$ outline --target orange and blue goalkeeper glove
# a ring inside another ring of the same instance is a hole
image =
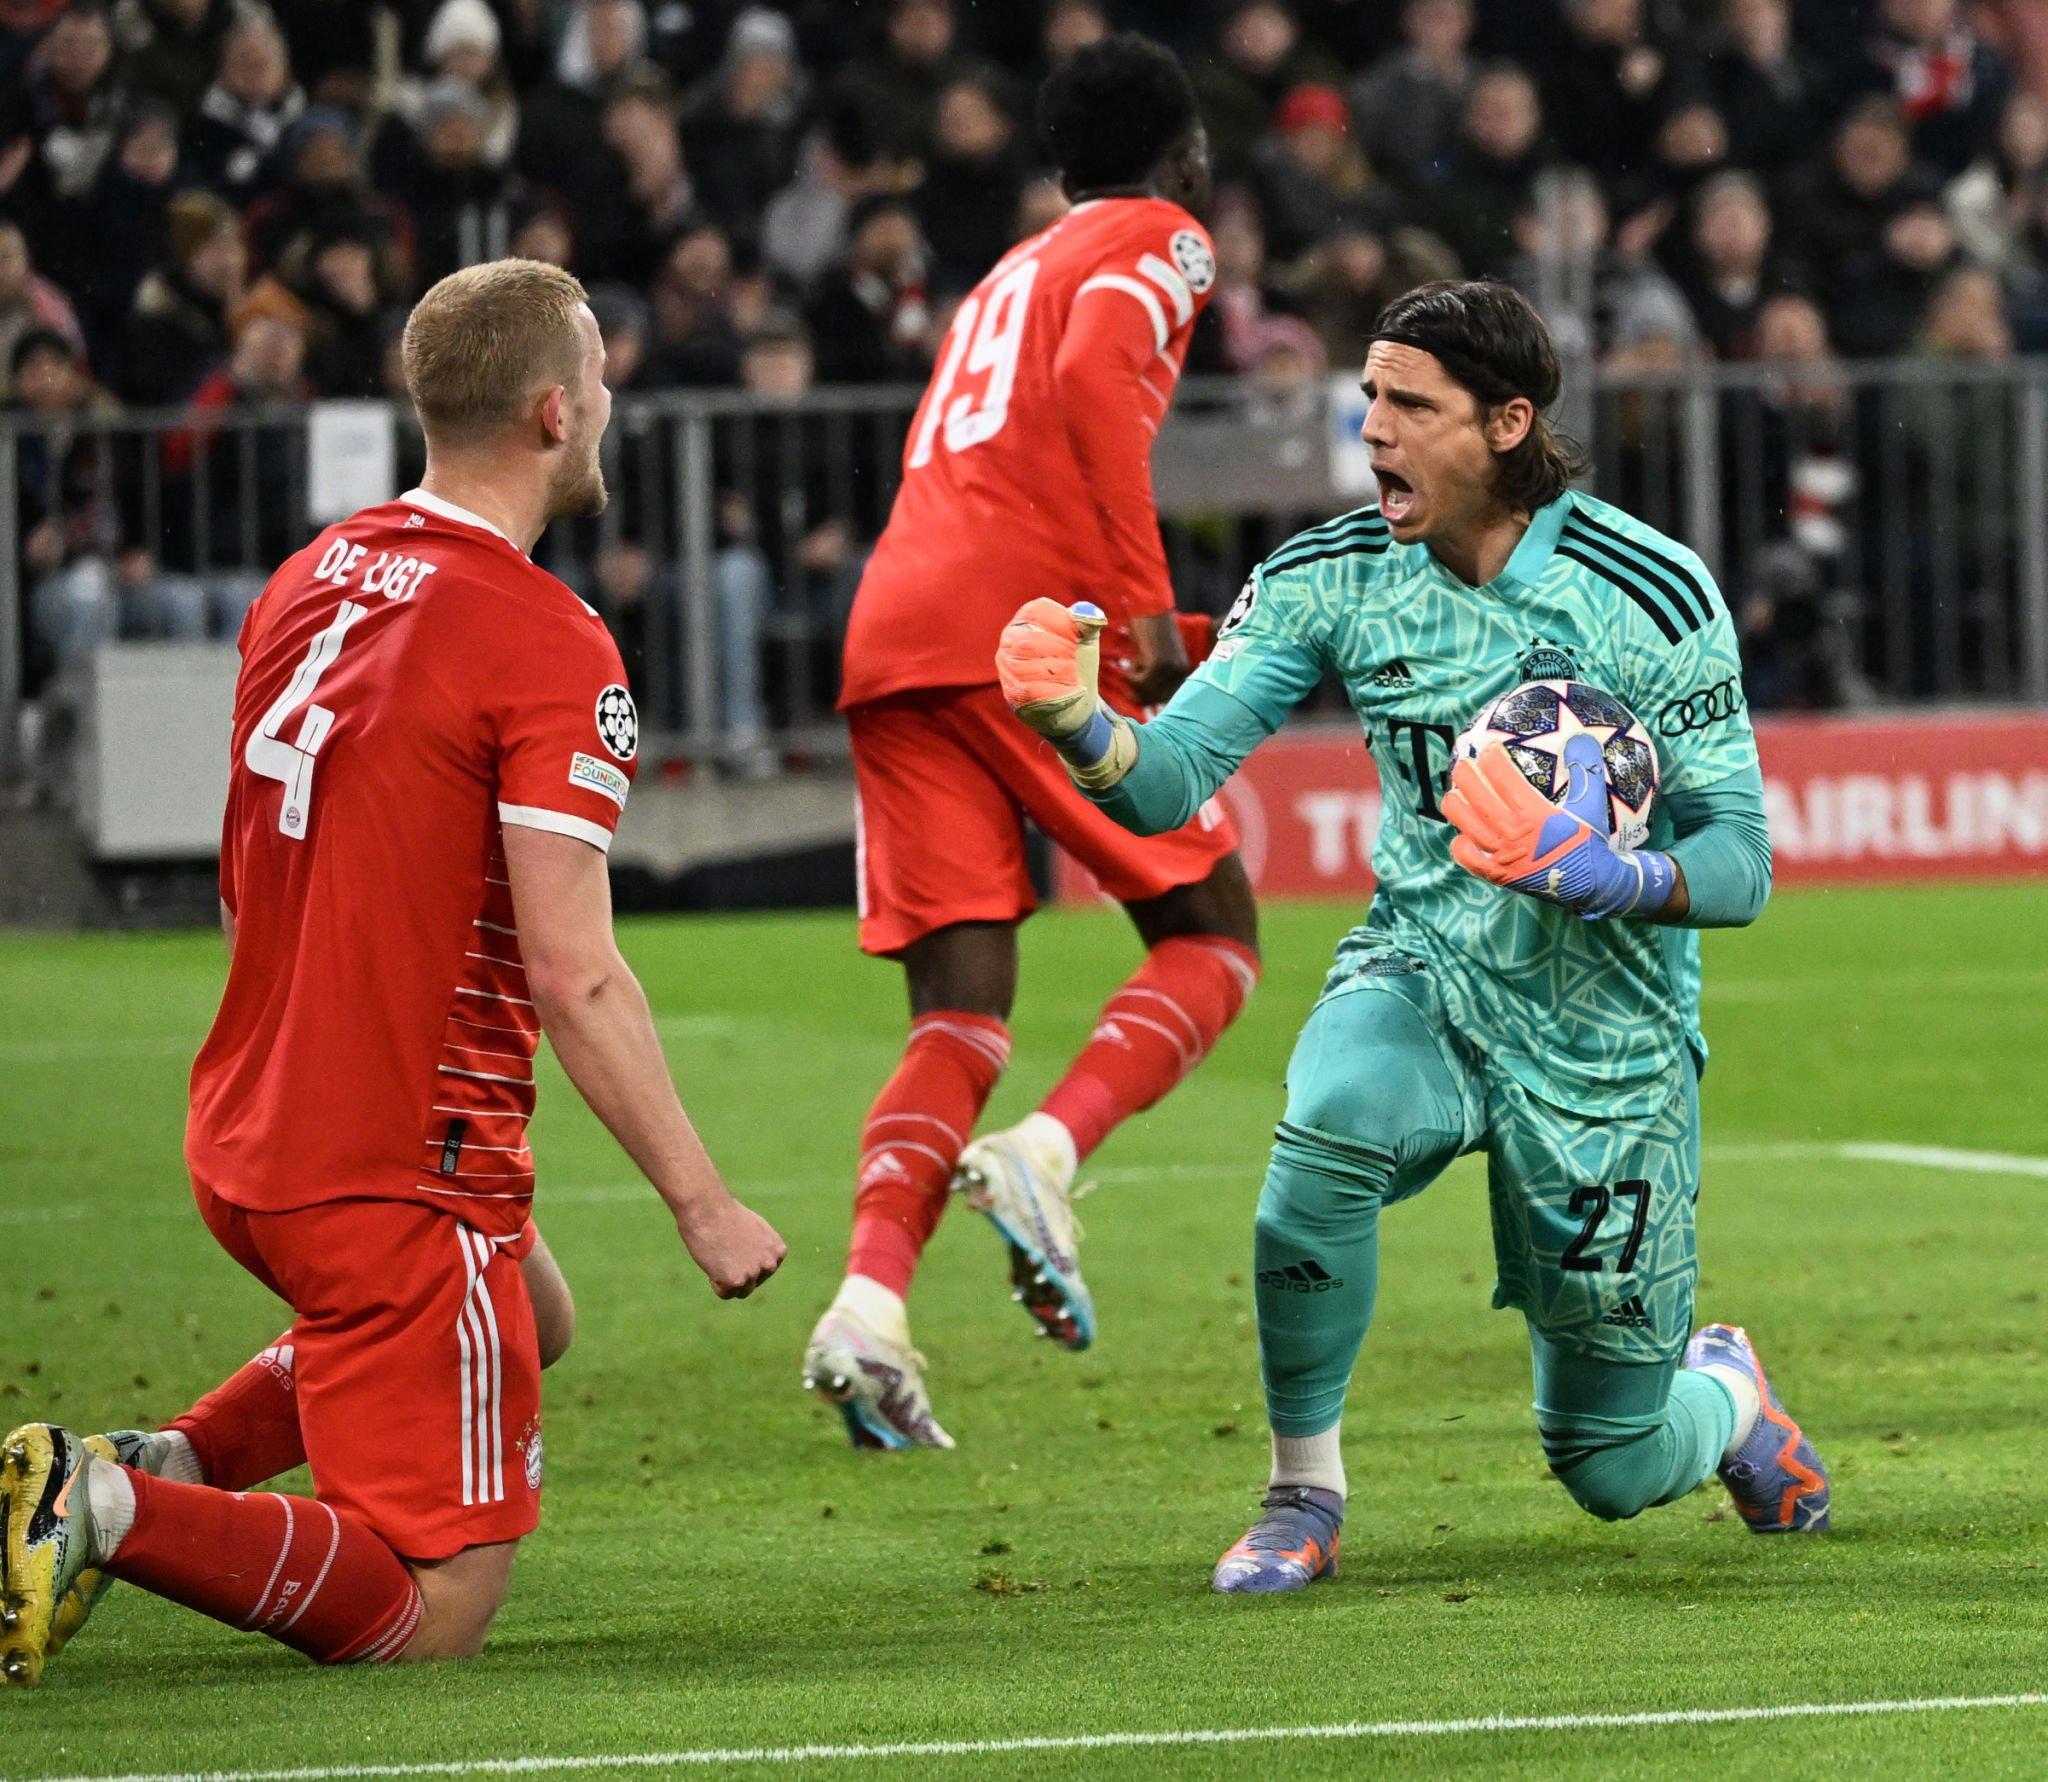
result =
[[[1442,810],[1459,832],[1450,845],[1453,860],[1487,882],[1558,904],[1590,920],[1621,915],[1651,916],[1668,904],[1676,884],[1676,866],[1669,855],[1652,850],[1624,850],[1613,847],[1606,767],[1597,739],[1588,734],[1568,738],[1562,753],[1568,788],[1561,804],[1554,804],[1529,783],[1500,742],[1489,744],[1473,759],[1457,761]]]
[[[1021,721],[1050,742],[1077,783],[1089,791],[1103,791],[1123,778],[1136,758],[1137,745],[1131,724],[1104,705],[1097,692],[1100,635],[1107,619],[1102,609],[1086,601],[1069,608],[1042,596],[1025,604],[1002,631],[995,662],[1005,698]]]

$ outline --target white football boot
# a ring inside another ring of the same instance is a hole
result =
[[[1013,1127],[975,1139],[962,1151],[951,1185],[996,1227],[1010,1255],[1013,1299],[1025,1307],[1042,1332],[1070,1351],[1086,1349],[1096,1337],[1096,1320],[1092,1298],[1080,1272],[1077,1249],[1083,1233],[1071,1205],[1083,1193],[1072,1186],[1076,1167],[1072,1141],[1057,1121],[1036,1112]]]
[[[817,1322],[804,1355],[802,1384],[837,1405],[856,1448],[902,1450],[918,1446],[951,1450],[955,1442],[934,1418],[923,1380],[924,1358],[909,1346],[906,1327],[900,1338],[877,1328],[875,1322],[844,1302],[844,1292]]]

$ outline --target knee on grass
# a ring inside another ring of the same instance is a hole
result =
[[[1656,1465],[1654,1430],[1627,1438],[1618,1437],[1590,1440],[1577,1431],[1546,1426],[1542,1430],[1544,1447],[1552,1472],[1579,1506],[1605,1522],[1631,1519],[1655,1501],[1662,1470]]]
[[[419,1625],[398,1658],[405,1663],[444,1661],[474,1657],[482,1651],[492,1623],[508,1592],[517,1541],[467,1548],[446,1560],[412,1563],[409,1568],[422,1597]]]

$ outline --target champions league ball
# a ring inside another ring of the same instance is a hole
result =
[[[1486,705],[1456,742],[1455,759],[1471,759],[1486,745],[1499,741],[1531,785],[1549,801],[1560,802],[1566,790],[1561,754],[1568,738],[1590,732],[1600,743],[1609,779],[1611,831],[1616,846],[1629,851],[1645,845],[1659,780],[1657,756],[1649,735],[1631,711],[1615,696],[1583,682],[1556,679],[1525,682]]]

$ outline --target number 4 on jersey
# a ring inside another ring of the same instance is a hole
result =
[[[336,659],[349,630],[369,609],[352,601],[343,601],[330,625],[315,636],[288,686],[266,712],[244,748],[244,763],[252,773],[281,782],[285,790],[279,817],[279,831],[293,840],[305,838],[315,760],[332,726],[334,713],[322,705],[309,706],[294,741],[286,743],[280,735],[290,716],[311,699],[323,675]]]

